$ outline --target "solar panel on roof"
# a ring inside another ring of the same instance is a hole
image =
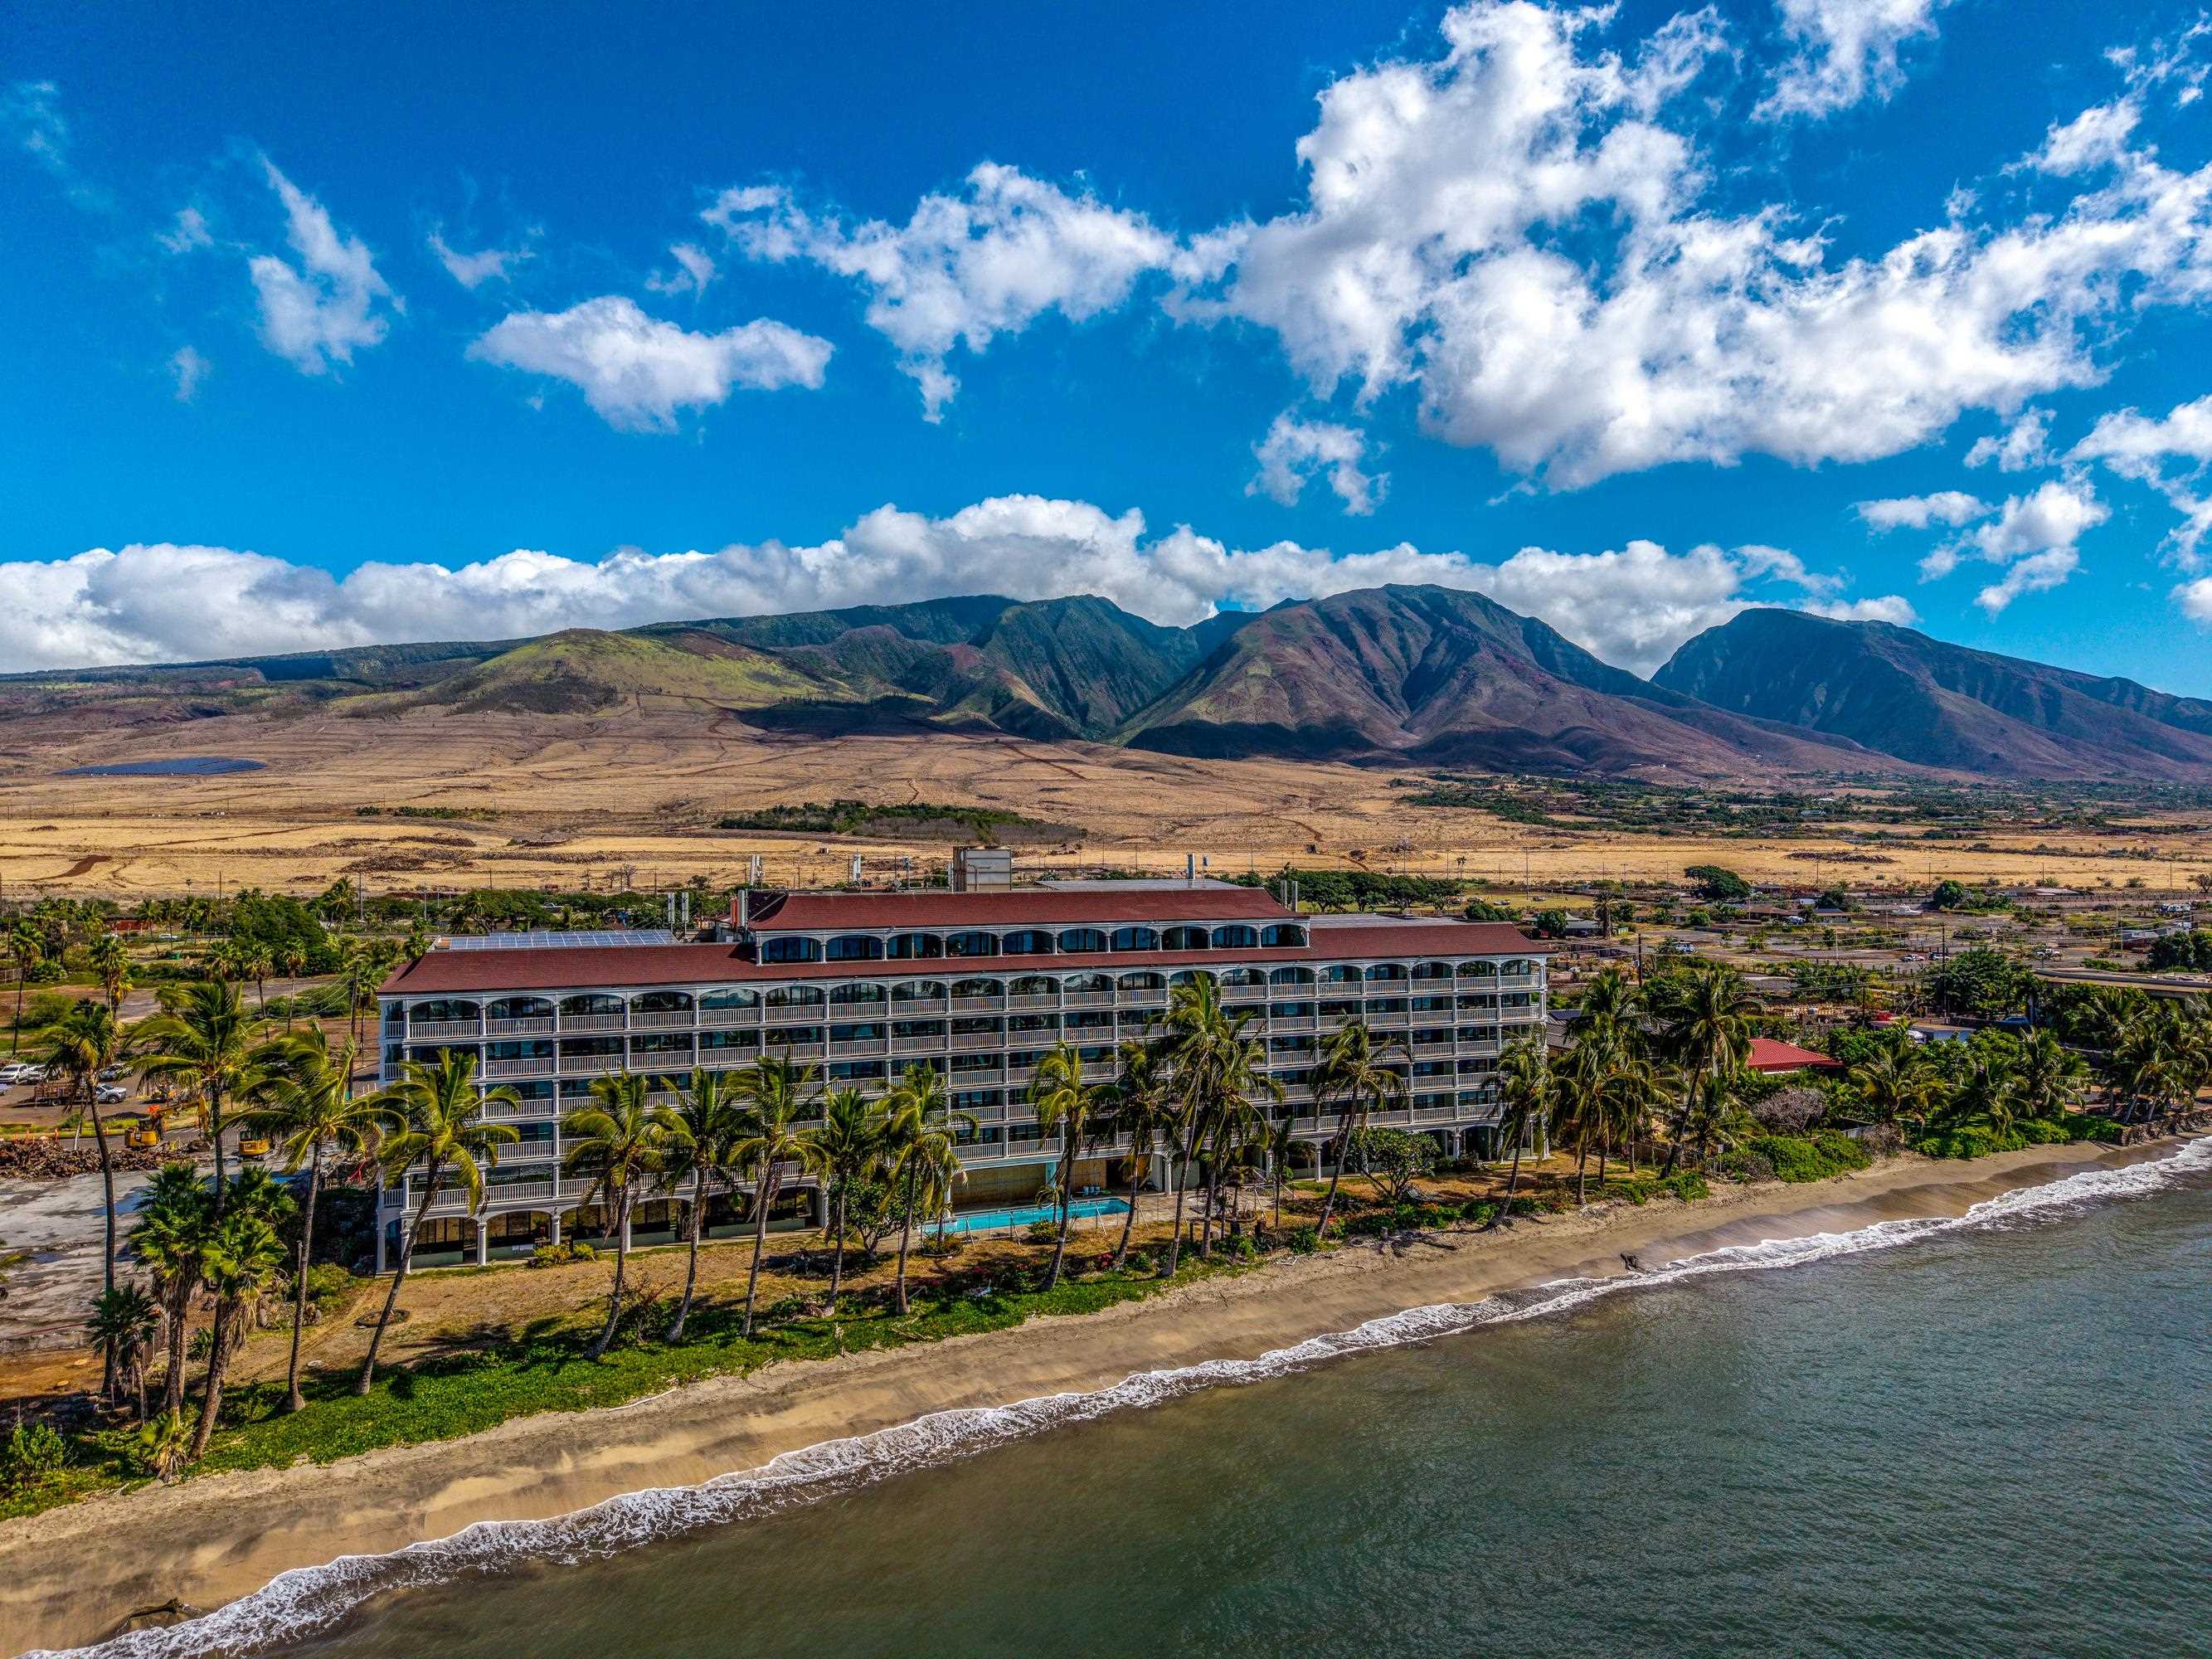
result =
[[[667,945],[678,942],[672,932],[657,929],[565,932],[515,932],[473,936],[453,936],[446,940],[446,948],[459,951],[506,950],[549,948],[605,948],[643,945]]]

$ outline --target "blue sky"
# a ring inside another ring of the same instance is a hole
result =
[[[1915,622],[1942,637],[2212,695],[2212,40],[2196,6],[1784,0],[1694,9],[1625,3],[1610,15],[1523,4],[1218,6],[1146,19],[1127,6],[789,9],[390,8],[336,25],[295,9],[233,9],[218,27],[159,6],[16,6],[0,22],[6,439],[0,454],[0,669],[543,630],[958,592],[1101,592],[1162,622],[1388,579],[1475,586],[1637,670],[1751,602]]]

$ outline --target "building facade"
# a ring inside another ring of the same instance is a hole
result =
[[[747,902],[733,918],[735,939],[723,943],[521,943],[499,949],[436,948],[395,972],[380,991],[380,1076],[457,1048],[477,1055],[483,1080],[520,1095],[492,1109],[523,1137],[501,1150],[476,1218],[459,1194],[440,1196],[422,1249],[459,1261],[523,1250],[574,1231],[588,1180],[562,1174],[562,1115],[588,1102],[593,1079],[625,1071],[680,1084],[695,1068],[738,1070],[769,1054],[819,1068],[823,1085],[880,1095],[917,1063],[945,1075],[954,1107],[978,1123],[963,1139],[963,1207],[1028,1200],[1047,1177],[1058,1148],[1040,1132],[1028,1096],[1041,1054],[1062,1041],[1079,1050],[1087,1079],[1110,1080],[1121,1042],[1146,1035],[1179,982],[1211,975],[1228,1010],[1249,1012],[1298,1140],[1313,1156],[1336,1126],[1316,1108],[1310,1077],[1323,1037],[1357,1018],[1402,1045],[1408,1104],[1373,1121],[1434,1134],[1448,1156],[1494,1154],[1501,1109],[1495,1075],[1502,1046],[1546,1020],[1544,950],[1507,924],[1295,914],[1264,890],[1213,883],[1064,883],[962,893],[793,893]],[[412,1176],[381,1194],[379,1264],[383,1267],[420,1195]],[[1121,1188],[1125,1146],[1103,1142],[1079,1159],[1076,1185]],[[659,1196],[641,1206],[634,1226],[647,1241],[676,1235],[678,1197]],[[791,1183],[776,1222],[805,1225],[819,1196],[804,1177]],[[709,1206],[710,1234],[739,1231],[745,1196],[733,1194]],[[1155,1160],[1152,1185],[1174,1179],[1164,1158]]]

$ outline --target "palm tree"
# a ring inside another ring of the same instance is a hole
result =
[[[1218,987],[1212,976],[1200,976],[1173,991],[1164,1024],[1165,1056],[1173,1066],[1174,1088],[1182,1099],[1187,1163],[1205,1154],[1206,1195],[1200,1243],[1200,1256],[1209,1255],[1219,1176],[1232,1150],[1241,1150],[1251,1121],[1249,1103],[1253,1096],[1264,1093],[1279,1103],[1283,1087],[1264,1072],[1265,1046],[1243,1035],[1255,1012],[1226,1013],[1219,1001]],[[1180,1243],[1180,1208],[1176,1239],[1170,1246],[1170,1273],[1176,1270]]]
[[[217,1423],[228,1361],[245,1339],[245,1322],[253,1304],[277,1273],[285,1255],[276,1225],[292,1208],[291,1200],[263,1171],[254,1169],[239,1176],[229,1206],[209,1239],[202,1263],[203,1282],[216,1301],[215,1320],[200,1416],[189,1453],[191,1462],[203,1457]]]
[[[2017,1115],[2017,1080],[1999,1061],[1985,1057],[1976,1057],[1957,1090],[1946,1115],[1950,1122],[1960,1126],[1984,1125],[1991,1135],[2001,1139],[2011,1132]]]
[[[1921,1052],[1900,1030],[1880,1044],[1850,1072],[1850,1085],[1877,1124],[1909,1121],[1924,1122],[1941,1084]]]
[[[167,1357],[162,1410],[167,1415],[180,1415],[183,1404],[187,1326],[192,1298],[199,1285],[204,1255],[213,1228],[215,1208],[212,1195],[189,1163],[166,1164],[147,1184],[130,1237],[134,1252],[155,1275],[155,1292],[165,1315]]]
[[[1716,1075],[1746,1060],[1752,1039],[1752,1024],[1761,1006],[1735,969],[1717,964],[1700,964],[1663,977],[1650,988],[1653,1010],[1662,1023],[1668,1050],[1688,1079],[1700,1073]],[[1672,1174],[1692,1107],[1693,1091],[1686,1086],[1682,1103],[1674,1126],[1662,1178]]]
[[[732,1164],[754,1183],[755,1246],[749,1273],[742,1335],[749,1338],[752,1333],[759,1274],[764,1253],[767,1221],[786,1164],[800,1160],[807,1144],[798,1125],[818,1086],[815,1067],[797,1068],[787,1059],[770,1056],[740,1073],[739,1091],[750,1107],[749,1118],[732,1152]]]
[[[1508,1219],[1516,1186],[1523,1143],[1532,1129],[1541,1131],[1552,1109],[1554,1086],[1545,1039],[1539,1034],[1515,1039],[1501,1055],[1499,1073],[1504,1103],[1500,1131],[1510,1136],[1513,1150],[1507,1188],[1502,1203],[1483,1231],[1492,1231]]]
[[[264,1046],[258,1059],[264,1079],[256,1086],[245,1122],[251,1131],[271,1139],[285,1171],[309,1170],[309,1179],[295,1262],[294,1309],[288,1375],[288,1410],[297,1413],[306,1404],[300,1383],[301,1355],[314,1225],[328,1153],[355,1160],[374,1153],[387,1119],[384,1107],[373,1098],[353,1097],[350,1083],[358,1052],[349,1044],[332,1054],[320,1026],[313,1026]]]
[[[137,1396],[137,1414],[143,1419],[145,1413],[145,1356],[161,1322],[158,1306],[144,1290],[132,1284],[105,1290],[95,1298],[88,1326],[103,1354],[103,1371],[109,1380],[102,1388],[109,1406],[115,1404],[115,1394],[128,1382]]]
[[[665,1113],[647,1101],[647,1079],[642,1074],[623,1073],[593,1079],[590,1086],[595,1104],[569,1114],[561,1123],[568,1171],[589,1173],[593,1178],[580,1208],[599,1197],[610,1217],[617,1253],[606,1322],[588,1353],[592,1359],[602,1358],[619,1323],[629,1241],[629,1221],[641,1189],[659,1170],[669,1130]]]
[[[1111,1264],[1117,1271],[1124,1266],[1130,1247],[1139,1196],[1152,1160],[1164,1145],[1173,1146],[1175,1115],[1158,1051],[1149,1043],[1133,1039],[1120,1045],[1118,1074],[1109,1091],[1109,1108],[1115,1129],[1131,1141],[1125,1164],[1129,1187],[1124,1227]]]
[[[1062,1042],[1046,1052],[1039,1060],[1030,1095],[1041,1134],[1058,1133],[1061,1139],[1056,1180],[1058,1221],[1054,1249],[1045,1286],[1048,1291],[1057,1287],[1063,1267],[1071,1215],[1070,1202],[1077,1152],[1091,1128],[1100,1092],[1083,1081],[1083,1060],[1073,1045]]]
[[[944,1076],[930,1066],[910,1065],[890,1097],[884,1144],[885,1158],[892,1178],[902,1184],[901,1230],[895,1290],[896,1309],[901,1316],[908,1313],[908,1266],[913,1219],[921,1204],[928,1203],[931,1213],[942,1213],[954,1184],[966,1177],[957,1154],[957,1132],[962,1126],[972,1135],[979,1125],[975,1115],[951,1109]]]
[[[88,964],[102,988],[110,1012],[119,1015],[120,1000],[131,984],[131,963],[127,949],[119,935],[105,931],[93,942],[88,952]]]
[[[44,957],[46,939],[45,931],[27,919],[18,919],[8,930],[4,946],[16,969],[15,1018],[11,1036],[10,1055],[19,1053],[24,997],[30,969]]]
[[[173,1483],[187,1463],[191,1434],[179,1410],[171,1409],[142,1425],[133,1443],[133,1451],[142,1465],[166,1485]]]
[[[50,1074],[58,1073],[68,1079],[69,1091],[78,1095],[94,1126],[104,1189],[104,1227],[103,1289],[112,1292],[115,1289],[116,1217],[112,1161],[98,1098],[100,1073],[114,1062],[120,1044],[115,1015],[107,1004],[79,1000],[51,1034],[41,1058]],[[102,1391],[112,1387],[112,1370]]]
[[[2038,1030],[2021,1042],[2014,1062],[2020,1103],[2027,1116],[2041,1119],[2059,1119],[2079,1098],[2088,1069],[2086,1061],[2066,1048],[2049,1030]]]
[[[236,941],[235,960],[240,979],[252,978],[257,985],[257,1017],[266,1017],[265,979],[272,965],[272,953],[265,943],[258,939],[247,939]]]
[[[276,954],[277,963],[293,984],[293,991],[286,997],[285,1029],[288,1033],[291,1029],[295,1006],[298,997],[298,981],[304,975],[311,957],[304,942],[294,937],[285,940]]]
[[[216,1165],[215,1207],[218,1216],[224,1204],[226,1182],[223,1109],[227,1101],[252,1091],[260,1076],[253,1060],[260,1024],[245,1014],[237,986],[226,981],[164,984],[158,994],[159,1012],[134,1028],[132,1043],[143,1076],[180,1079],[198,1093],[206,1109]]]
[[[830,1194],[833,1266],[828,1302],[830,1315],[835,1319],[841,1287],[845,1247],[845,1228],[850,1186],[869,1178],[880,1159],[884,1125],[884,1115],[854,1088],[830,1091],[823,1101],[823,1121],[803,1136],[802,1160],[823,1177]]]
[[[687,1221],[688,1261],[684,1293],[665,1340],[672,1344],[681,1340],[695,1295],[699,1250],[710,1193],[729,1180],[732,1153],[745,1125],[745,1115],[738,1103],[738,1081],[727,1073],[695,1068],[678,1103],[662,1115],[666,1138],[662,1152],[665,1176],[672,1189],[688,1179],[693,1188]],[[662,1079],[665,1086],[674,1088],[673,1079]]]
[[[361,1019],[364,1010],[373,1002],[386,971],[378,951],[366,941],[355,941],[348,949],[341,962],[339,981],[347,1002],[350,1041],[358,1045],[361,1039]]]
[[[1351,1136],[1355,1128],[1364,1127],[1370,1111],[1396,1109],[1405,1099],[1408,1086],[1406,1075],[1388,1063],[1394,1057],[1404,1060],[1403,1045],[1395,1037],[1379,1040],[1364,1020],[1355,1019],[1331,1036],[1322,1044],[1320,1061],[1315,1069],[1313,1086],[1318,1115],[1329,1103],[1337,1106],[1340,1124],[1331,1141],[1332,1172],[1316,1232],[1324,1236],[1333,1216]]]
[[[402,1244],[396,1269],[354,1390],[358,1396],[370,1392],[380,1349],[428,1211],[449,1173],[463,1184],[471,1213],[482,1206],[484,1169],[496,1164],[498,1147],[520,1139],[514,1125],[483,1121],[483,1114],[489,1103],[519,1104],[519,1097],[509,1086],[478,1091],[475,1054],[447,1049],[434,1064],[408,1062],[401,1079],[372,1098],[398,1120],[380,1144],[379,1157],[386,1182],[400,1182],[417,1164],[422,1165],[422,1195]]]

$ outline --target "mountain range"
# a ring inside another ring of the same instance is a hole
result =
[[[531,640],[422,644],[0,678],[0,717],[15,758],[93,730],[314,711],[371,720],[506,716],[536,723],[604,720],[625,709],[814,739],[860,732],[979,732],[1226,758],[1258,756],[1688,780],[1891,772],[2037,779],[2212,781],[2212,703],[1949,644],[1904,628],[1753,609],[1691,640],[1650,680],[1605,664],[1547,624],[1463,589],[1392,586],[1213,617],[1191,628],[1159,627],[1091,595],[1026,602],[982,595],[817,612],[665,623],[617,632],[575,629]]]

